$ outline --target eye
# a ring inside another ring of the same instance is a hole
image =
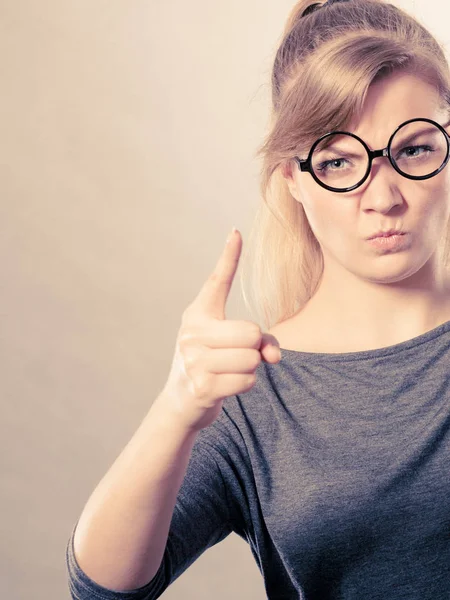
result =
[[[420,145],[416,146],[408,146],[404,148],[403,148],[402,152],[406,152],[411,151],[415,152],[419,149],[423,149],[425,151],[429,153],[431,153],[435,151],[431,146],[427,145]],[[423,156],[423,153],[419,154],[414,154],[408,153],[410,154],[406,154],[406,158],[415,158],[421,156]]]
[[[317,169],[322,172],[328,169],[328,166],[333,163],[339,163],[350,162],[346,160],[348,159],[340,158],[334,158],[329,160],[321,162],[318,166]],[[338,168],[339,169],[330,169],[333,170],[343,170]]]

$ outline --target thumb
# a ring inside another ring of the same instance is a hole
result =
[[[271,334],[267,333],[263,333],[260,347],[260,351],[263,359],[265,362],[272,363],[278,363],[281,359],[281,351],[279,341]]]

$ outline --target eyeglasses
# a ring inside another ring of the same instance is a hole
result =
[[[415,118],[402,123],[390,137],[387,147],[379,150],[370,150],[366,143],[356,135],[348,132],[338,131],[327,133],[314,142],[306,159],[295,158],[301,172],[309,172],[317,183],[327,190],[338,192],[349,192],[361,186],[369,176],[374,158],[387,157],[394,169],[404,177],[414,180],[422,180],[430,178],[441,172],[448,163],[450,150],[450,137],[444,128],[450,125],[450,121],[443,126],[430,119],[424,118]]]

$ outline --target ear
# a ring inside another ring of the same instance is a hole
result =
[[[291,194],[296,200],[300,202],[300,196],[297,184],[293,174],[295,168],[295,164],[293,160],[289,160],[282,164],[281,168],[281,172],[284,179],[285,179],[288,186]]]

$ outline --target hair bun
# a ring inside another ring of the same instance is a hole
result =
[[[351,0],[327,0],[327,2],[323,3],[314,3],[310,5],[305,9],[301,15],[301,17],[304,17],[322,7],[331,5],[336,3],[349,1]]]
[[[322,4],[318,3],[314,3],[310,5],[304,10],[300,16],[300,18],[302,18],[313,12],[322,6]]]

